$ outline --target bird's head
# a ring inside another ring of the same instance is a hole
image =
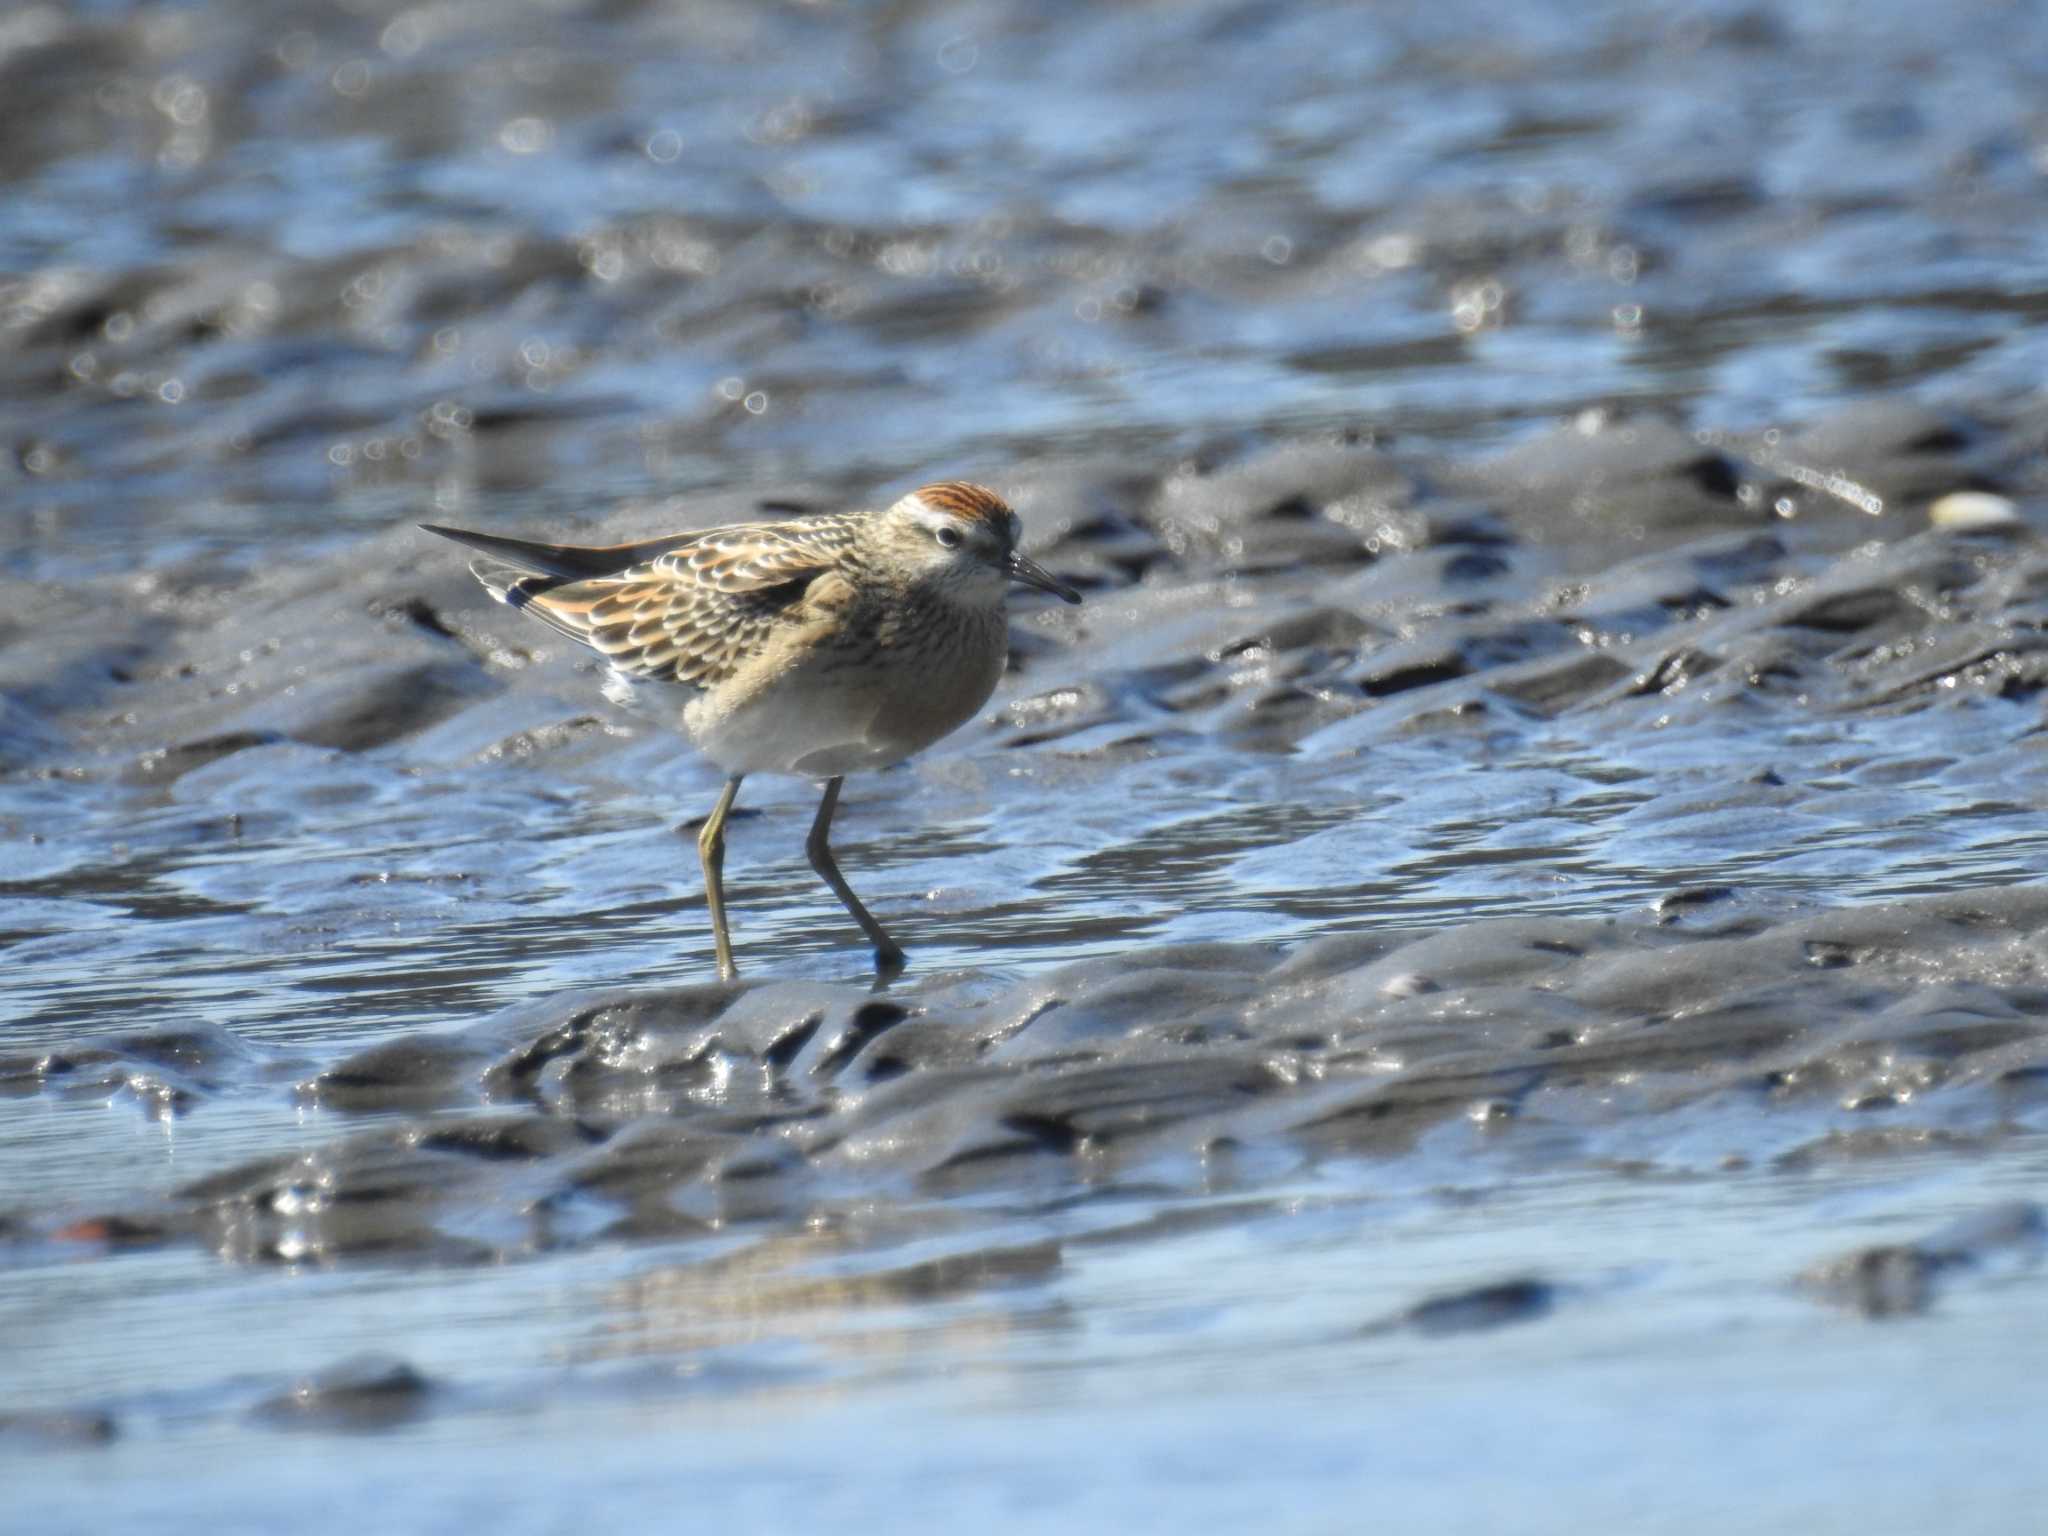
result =
[[[924,487],[899,499],[882,516],[892,551],[925,581],[937,584],[957,601],[990,605],[999,603],[1011,581],[1052,593],[1069,603],[1080,603],[1080,594],[1018,551],[1022,521],[1000,496],[984,487],[966,482],[944,482]]]

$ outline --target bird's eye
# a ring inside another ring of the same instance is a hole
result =
[[[963,536],[957,528],[950,526],[940,526],[935,531],[934,537],[940,546],[949,549],[957,548],[962,544]]]

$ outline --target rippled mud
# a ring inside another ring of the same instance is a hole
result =
[[[730,1526],[1331,1526],[1360,1506],[1419,1530],[1499,1529],[1500,1490],[1542,1487],[1557,1529],[1755,1528],[1758,1500],[1798,1530],[2019,1529],[2044,1491],[2033,1445],[2048,1176],[2048,584],[2040,26],[2006,6],[1960,7],[1936,47],[1908,7],[1304,7],[248,7],[31,7],[0,19],[0,945],[0,1459],[31,1529],[359,1529],[363,1498],[412,1527],[649,1525],[680,1507]],[[726,862],[741,982],[717,982],[691,835],[720,782],[672,736],[609,710],[586,657],[487,598],[421,519],[594,540],[877,500],[942,473],[996,484],[1024,514],[1029,554],[1086,593],[1079,609],[1019,598],[1008,678],[982,717],[902,770],[850,780],[834,837],[847,875],[912,956],[887,985],[801,854],[812,789],[749,779]]]

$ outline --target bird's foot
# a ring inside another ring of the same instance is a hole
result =
[[[901,948],[891,945],[885,948],[879,946],[874,953],[877,990],[884,987],[902,973],[907,963],[907,956]]]

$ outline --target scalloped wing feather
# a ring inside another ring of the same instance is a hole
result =
[[[744,525],[709,530],[695,541],[616,574],[525,593],[521,607],[605,656],[615,670],[634,679],[709,688],[732,676],[800,606],[811,581],[832,568],[855,535],[853,518],[838,517],[796,523]]]

